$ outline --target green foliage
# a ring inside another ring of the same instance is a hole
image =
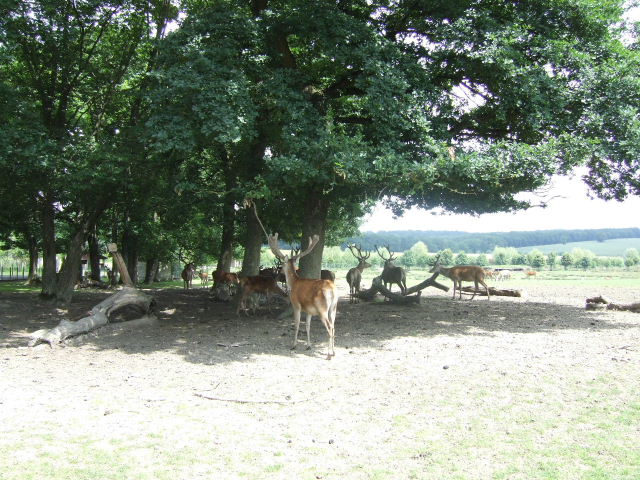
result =
[[[578,248],[574,248],[571,252],[571,256],[573,259],[573,263],[576,267],[581,268],[585,270],[595,267],[596,265],[595,255],[591,251],[583,249]]]
[[[482,266],[484,267],[489,265],[489,261],[488,258],[485,254],[481,254],[477,256],[476,257],[474,263],[475,265]]]
[[[409,268],[414,267],[424,268],[427,266],[429,258],[427,246],[422,242],[417,242],[408,250],[404,252],[401,258],[403,265]]]
[[[547,259],[541,251],[537,250],[532,250],[527,256],[527,261],[530,266],[534,268],[539,269],[543,268],[547,264]]]
[[[538,0],[505,4],[492,1],[435,3],[423,2],[242,2],[235,0],[184,3],[123,1],[60,2],[37,0],[3,3],[0,20],[0,234],[27,240],[41,225],[35,211],[44,204],[56,207],[58,238],[69,237],[88,212],[109,212],[98,227],[103,238],[136,235],[143,256],[166,257],[177,251],[202,259],[219,253],[220,225],[229,226],[228,212],[248,197],[263,199],[268,222],[289,239],[299,238],[305,221],[327,231],[329,244],[355,232],[360,217],[380,197],[396,214],[411,206],[472,213],[517,210],[529,206],[516,195],[543,185],[553,176],[587,160],[589,185],[603,198],[621,199],[638,192],[640,67],[636,34],[625,30],[621,22],[624,3],[584,1],[567,8],[566,2]],[[518,240],[505,242],[506,234],[474,235],[475,239],[452,233],[441,242],[417,234],[394,243],[376,237],[365,249],[388,243],[394,252],[408,251],[420,240],[435,250],[489,252],[495,248],[540,244],[529,231],[517,234]],[[416,249],[403,259],[406,265],[422,266],[427,254]],[[516,253],[494,251],[501,263],[522,262]],[[182,19],[170,35],[163,39],[168,20]],[[566,232],[555,232],[557,244],[568,241]],[[314,202],[326,204],[325,215]],[[245,232],[236,225],[236,239]]]
[[[573,256],[570,252],[566,252],[568,253],[563,254],[560,261],[561,265],[565,268],[565,271],[567,269],[574,264],[575,260]]]
[[[493,259],[495,264],[500,265],[509,265],[513,263],[514,259],[519,255],[517,250],[511,247],[507,248],[500,247],[496,247],[493,251]]]
[[[463,251],[457,254],[455,258],[454,263],[457,265],[467,265],[471,264],[471,261],[468,255]]]
[[[640,254],[639,254],[637,249],[633,248],[626,250],[624,257],[624,262],[625,266],[629,267],[634,266],[640,264]]]
[[[452,250],[450,249],[445,249],[438,252],[438,260],[441,265],[445,266],[452,265],[454,262],[454,254]]]

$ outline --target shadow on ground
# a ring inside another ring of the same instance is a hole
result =
[[[326,333],[319,320],[313,319],[311,334],[313,349],[305,350],[306,335],[303,317],[297,350],[293,354],[290,350],[293,332],[291,318],[277,319],[277,313],[262,312],[254,316],[236,316],[233,304],[210,301],[205,289],[185,291],[177,289],[148,290],[157,299],[158,322],[152,325],[131,327],[124,323],[114,323],[93,332],[68,340],[66,347],[88,347],[100,350],[116,350],[130,354],[145,354],[162,351],[183,356],[186,361],[206,364],[246,360],[257,355],[306,355],[322,357],[326,349]],[[379,348],[384,342],[398,337],[473,336],[492,336],[502,332],[516,334],[578,330],[622,330],[639,326],[634,316],[619,312],[591,312],[575,306],[507,298],[454,301],[447,295],[425,295],[420,305],[398,306],[382,302],[351,304],[343,297],[339,305],[336,326],[336,346],[342,350]],[[33,293],[3,293],[0,297],[0,346],[7,348],[26,347],[29,333],[44,328],[54,327],[62,318],[73,319],[79,317],[110,293],[84,291],[77,293],[71,306],[61,308],[42,301]]]

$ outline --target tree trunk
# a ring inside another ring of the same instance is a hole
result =
[[[100,282],[101,280],[100,254],[99,245],[95,229],[95,227],[91,233],[88,236],[87,240],[89,249],[89,266],[91,273],[90,278],[95,281]]]
[[[246,233],[244,245],[245,248],[241,276],[251,276],[258,275],[260,264],[260,253],[262,244],[265,240],[264,235],[255,215],[253,208],[245,208],[246,222]]]
[[[157,277],[159,268],[159,260],[156,258],[151,258],[146,261],[146,267],[144,283],[146,284],[150,284],[153,282],[157,281]]]
[[[233,255],[233,247],[236,215],[235,206],[235,195],[233,192],[236,186],[235,173],[232,167],[230,158],[223,146],[220,150],[222,159],[223,171],[226,187],[226,193],[223,200],[222,223],[222,232],[220,250],[220,256],[217,264],[216,271],[230,272]]]
[[[96,209],[86,214],[84,218],[77,228],[75,233],[69,242],[66,256],[58,276],[55,294],[56,299],[68,304],[72,298],[75,286],[78,281],[78,274],[81,270],[81,260],[83,248],[87,238],[88,232],[94,229],[97,222],[100,216],[106,207],[106,199],[105,203],[96,207]]]
[[[28,249],[29,257],[29,270],[27,282],[30,285],[35,283],[38,276],[37,273],[39,253],[38,249],[37,240],[33,235],[27,234]]]
[[[138,245],[138,236],[128,227],[126,227],[123,234],[122,243],[122,254],[125,260],[128,272],[131,279],[134,284],[137,283]]]
[[[40,296],[44,298],[51,299],[55,298],[57,279],[56,248],[55,243],[55,210],[52,204],[45,198],[42,209],[42,230],[43,262],[42,285]]]
[[[319,241],[314,249],[300,260],[299,271],[299,275],[303,278],[312,278],[319,279],[321,270],[328,211],[330,202],[327,197],[317,193],[312,192],[307,199],[304,213],[303,224],[303,236],[301,244],[302,251],[308,246],[310,237],[314,235],[319,235]]]
[[[82,253],[87,234],[82,229],[74,234],[69,244],[66,256],[59,273],[55,296],[57,300],[67,303],[71,301],[75,285],[78,281],[78,273],[81,267],[81,261]]]

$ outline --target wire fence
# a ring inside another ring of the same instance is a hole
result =
[[[0,264],[0,281],[19,280],[26,280],[28,276],[28,267],[24,264]]]

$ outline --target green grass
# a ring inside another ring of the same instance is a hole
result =
[[[591,251],[597,256],[615,256],[622,257],[627,249],[634,248],[640,251],[640,238],[625,238],[621,239],[613,239],[600,242],[596,241],[572,242],[561,244],[537,245],[518,248],[521,253],[527,253],[534,249],[546,253],[554,252],[558,254],[562,253],[571,252],[574,248],[578,248]]]
[[[2,281],[0,284],[0,292],[39,292],[42,288],[39,286],[30,286],[25,284],[25,281]]]

